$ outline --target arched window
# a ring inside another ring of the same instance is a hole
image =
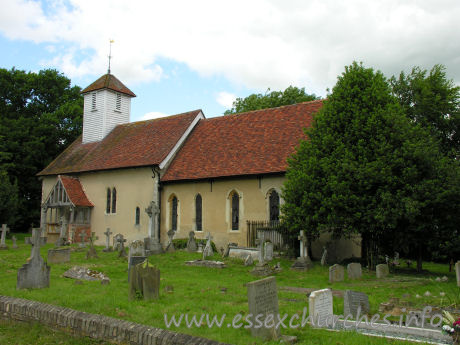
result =
[[[107,196],[106,209],[106,213],[108,214],[110,213],[111,203],[111,192],[110,188],[107,188]]]
[[[136,207],[135,212],[135,225],[139,225],[140,223],[140,208],[138,207]]]
[[[202,198],[200,194],[197,194],[195,200],[196,221],[196,231],[202,231]]]
[[[178,200],[176,196],[175,195],[172,199],[171,204],[171,229],[173,230],[177,230],[177,220],[178,214],[177,210],[178,204]]]
[[[232,226],[232,230],[238,230],[239,228],[239,196],[237,192],[233,192],[231,200],[231,216]]]
[[[117,197],[117,193],[116,188],[113,188],[112,193],[112,213],[116,213],[116,207]]]
[[[280,207],[280,198],[278,193],[274,190],[270,193],[269,200],[269,220],[272,221],[279,221]]]

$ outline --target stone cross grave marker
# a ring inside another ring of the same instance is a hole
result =
[[[160,209],[155,201],[150,201],[149,207],[145,208],[145,211],[149,217],[149,227],[150,225],[149,234],[149,240],[147,240],[148,246],[146,249],[150,251],[150,254],[159,254],[163,253],[163,249],[161,244],[159,240],[159,230],[158,217],[160,213]]]
[[[312,292],[309,297],[309,314],[313,319],[313,325],[319,327],[326,326],[331,321],[329,320],[333,315],[333,302],[332,291],[329,289],[323,289],[321,290],[317,290]]]
[[[258,246],[258,265],[261,266],[265,264],[264,259],[264,255],[263,250],[265,238],[265,233],[262,231],[261,231],[258,239],[256,239],[256,243]]]
[[[111,252],[112,250],[112,248],[110,246],[110,235],[112,235],[112,231],[111,233],[110,228],[107,228],[106,232],[104,232],[104,234],[106,237],[106,248],[103,249],[104,252]]]
[[[321,260],[321,266],[325,266],[327,262],[327,250],[325,246],[323,248],[323,252]]]
[[[274,246],[272,242],[265,242],[264,249],[264,261],[269,261],[273,260],[274,248]]]
[[[99,258],[96,250],[94,246],[94,241],[98,238],[95,236],[95,232],[92,232],[91,234],[90,241],[90,245],[89,249],[86,254],[86,259],[88,259]]]
[[[276,282],[276,277],[269,277],[267,278],[247,283],[247,289],[249,313],[253,315],[253,320],[257,317],[264,325],[259,328],[251,327],[251,335],[255,337],[259,337],[265,340],[276,339],[280,337],[280,328],[273,327],[269,329],[265,327],[265,319],[271,315],[272,315],[274,321],[273,325],[276,325],[278,318],[278,300]],[[262,315],[262,317],[258,317],[258,315]],[[267,324],[271,325],[268,321]]]
[[[291,267],[292,269],[301,270],[306,270],[310,269],[313,265],[311,260],[309,257],[308,252],[307,237],[304,230],[301,230],[298,239],[300,242],[300,255]]]
[[[190,252],[196,252],[197,250],[197,246],[195,238],[195,234],[194,231],[190,231],[189,234],[189,238],[187,244],[187,251]]]
[[[344,317],[347,317],[348,315],[352,315],[352,317],[356,319],[358,314],[358,309],[360,309],[360,316],[364,315],[370,312],[370,306],[368,297],[365,293],[348,290],[346,290],[344,296]]]
[[[349,279],[360,279],[362,276],[362,268],[360,263],[351,263],[347,265],[347,274]]]
[[[12,236],[12,241],[13,243],[12,248],[14,249],[18,249],[17,240],[16,236]]]
[[[457,261],[457,263],[455,265],[456,274],[457,282],[457,286],[460,287],[460,261]]]
[[[344,280],[344,267],[338,264],[334,264],[334,265],[329,267],[329,281],[330,283],[339,282]]]
[[[116,244],[116,248],[118,251],[118,257],[127,257],[124,244],[127,240],[125,239],[124,238],[122,234],[119,234],[115,235]]]
[[[2,224],[2,230],[0,244],[0,249],[8,249],[8,247],[5,242],[6,238],[6,233],[10,231],[10,230],[7,226],[7,224]]]
[[[384,278],[388,276],[389,274],[389,268],[387,264],[378,264],[380,265],[376,265],[376,277],[379,278]]]
[[[66,234],[67,232],[67,222],[65,218],[66,217],[61,217],[60,220],[60,234],[58,239],[55,244],[55,246],[59,247],[60,246],[64,246],[67,242]]]
[[[213,238],[210,233],[211,232],[208,232],[206,237],[207,241],[205,247],[203,251],[203,260],[206,260],[206,258],[213,255],[214,253],[213,251],[211,242]]]
[[[175,248],[173,243],[173,239],[175,234],[175,231],[171,229],[167,232],[168,238],[168,243],[166,249],[167,252],[174,252],[175,250]]]
[[[27,263],[22,266],[18,271],[17,280],[17,289],[42,288],[49,287],[50,268],[43,259],[40,254],[41,236],[41,229],[33,229],[32,234],[32,241],[31,239],[32,246],[31,255]]]

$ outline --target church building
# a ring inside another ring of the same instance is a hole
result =
[[[300,140],[305,138],[304,128],[310,126],[314,115],[322,106],[321,100],[206,119],[201,109],[152,120],[130,122],[130,101],[136,95],[110,73],[103,76],[82,91],[84,99],[83,134],[42,171],[38,174],[42,181],[42,202],[41,225],[51,240],[57,239],[63,226],[70,241],[78,242],[82,231],[88,237],[93,231],[98,238],[97,243],[104,244],[104,233],[108,228],[114,234],[121,233],[129,241],[149,238],[164,246],[168,238],[166,234],[169,230],[175,230],[175,238],[187,238],[190,231],[194,231],[197,238],[204,238],[209,231],[217,247],[223,247],[231,242],[244,246],[249,245],[247,223],[253,221],[278,221],[282,202],[281,191],[287,166],[287,158],[293,153]],[[345,241],[341,245],[344,257],[359,256],[359,247]],[[319,243],[316,252],[321,251],[323,243]]]

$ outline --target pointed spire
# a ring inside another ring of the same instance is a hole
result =
[[[114,40],[110,39],[109,42],[109,48],[108,65],[108,74],[112,73],[111,72],[111,57],[112,59],[111,52],[111,47],[113,42],[114,44]]]

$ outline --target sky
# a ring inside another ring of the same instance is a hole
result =
[[[389,77],[402,71],[409,72],[416,65],[428,70],[436,64],[444,64],[448,78],[460,85],[460,1],[456,0],[319,0],[234,0],[230,1],[172,0],[165,1],[147,0],[57,0],[50,1],[20,0],[0,0],[0,68],[17,69],[36,72],[48,68],[57,69],[71,79],[73,84],[84,88],[107,72],[110,40],[114,41],[112,48],[111,72],[138,96],[132,100],[131,121],[135,121],[202,109],[206,117],[218,116],[231,107],[236,97],[245,97],[253,93],[264,93],[268,90],[283,90],[290,85],[305,88],[306,92],[324,97],[335,84],[338,76],[354,61],[363,62],[365,66],[380,70]]]

